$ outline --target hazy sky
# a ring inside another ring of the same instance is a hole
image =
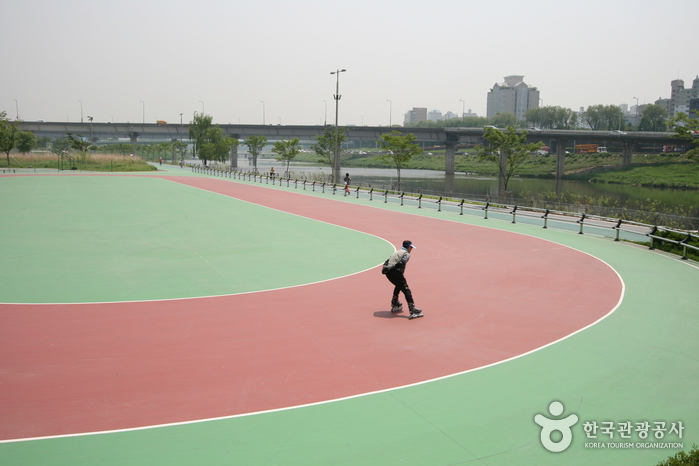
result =
[[[543,105],[577,108],[596,104],[651,103],[661,97],[670,98],[670,80],[683,79],[688,87],[699,72],[696,22],[699,17],[699,0],[495,0],[361,0],[339,1],[317,0],[0,0],[0,110],[24,120],[77,121],[90,115],[95,121],[134,122],[145,122],[190,120],[194,111],[212,115],[214,123],[259,124],[264,123],[314,125],[335,120],[335,69],[347,69],[340,76],[339,124],[380,125],[403,123],[404,114],[414,106],[461,114],[463,107],[485,117],[487,92],[506,75],[524,75],[525,82],[540,89]]]

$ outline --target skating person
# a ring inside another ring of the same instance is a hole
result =
[[[384,264],[382,272],[394,286],[391,304],[391,313],[397,313],[402,311],[402,304],[399,300],[399,293],[402,292],[408,304],[410,313],[410,319],[418,318],[423,316],[422,311],[415,307],[413,296],[404,275],[406,265],[410,258],[410,254],[415,247],[410,240],[403,241],[402,248],[393,253]]]
[[[345,185],[344,191],[344,195],[346,196],[350,194],[349,185],[350,187],[351,178],[348,172],[346,175],[344,179]]]

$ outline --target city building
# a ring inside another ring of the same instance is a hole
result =
[[[694,98],[690,99],[689,104],[689,117],[694,119],[699,118],[699,97]]]
[[[404,119],[404,125],[414,125],[422,121],[431,121],[435,122],[445,120],[469,117],[476,117],[477,113],[472,113],[470,109],[460,117],[455,112],[448,111],[444,114],[439,110],[432,110],[428,112],[427,108],[419,108],[415,107],[406,113]]]
[[[672,117],[681,112],[688,114],[690,109],[690,99],[699,98],[699,75],[693,80],[692,88],[685,89],[684,85],[684,81],[680,79],[674,80],[671,83],[671,89],[670,106],[668,114]]]
[[[414,107],[413,109],[408,111],[405,115],[404,124],[415,124],[419,123],[423,121],[427,121],[427,108],[422,108]]]
[[[444,119],[444,117],[440,110],[433,110],[428,112],[428,121],[439,121]]]
[[[507,112],[515,114],[518,119],[525,120],[525,113],[531,108],[539,108],[539,92],[537,88],[527,85],[523,80],[523,76],[517,75],[505,76],[503,83],[496,83],[487,95],[487,117],[492,118],[498,114]]]
[[[660,98],[654,102],[654,104],[659,106],[665,110],[668,116],[669,115],[671,114],[671,99],[664,98]]]

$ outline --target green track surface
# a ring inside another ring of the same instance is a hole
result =
[[[458,464],[505,465],[653,465],[676,452],[677,448],[586,449],[587,442],[682,442],[686,451],[699,440],[699,309],[699,270],[695,265],[639,247],[587,235],[449,214],[449,219],[541,237],[593,254],[616,269],[626,285],[625,298],[616,312],[598,324],[563,341],[526,356],[491,367],[415,386],[319,405],[227,419],[137,431],[0,444],[0,465],[153,465],[231,464],[240,465],[447,465]],[[685,428],[682,440],[671,434],[660,440],[652,438],[641,440],[635,432],[629,440],[598,435],[598,440],[586,439],[582,427],[585,421],[608,422],[682,422]],[[570,448],[560,454],[546,451],[539,440],[540,427],[533,420],[538,413],[551,417],[546,408],[555,399],[565,404],[564,417],[572,412],[578,415]],[[92,202],[107,202],[111,179],[98,182],[100,190]],[[340,197],[338,202],[353,202],[397,210],[405,207]],[[162,211],[181,210],[178,202],[158,202]],[[410,208],[411,213],[446,218],[444,213]],[[41,206],[35,205],[32,216],[43,216]],[[52,239],[39,232],[43,245]],[[142,180],[148,184],[163,184],[155,180]],[[191,190],[186,196],[203,196]],[[218,208],[231,207],[229,200]],[[25,220],[36,226],[40,220]],[[577,293],[573,282],[569,293]]]
[[[274,210],[160,179],[139,177],[59,176],[55,177],[7,177],[0,180],[0,195],[3,200],[0,230],[0,281],[3,285],[2,302],[29,303],[97,302],[168,299],[229,294],[292,286],[334,278],[376,266],[394,250],[390,244],[377,237]]]

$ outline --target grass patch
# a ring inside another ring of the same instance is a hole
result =
[[[71,154],[72,161],[64,158],[62,162],[62,168],[67,169],[74,165],[78,170],[103,172],[128,172],[157,171],[157,168],[149,164],[139,156],[129,156],[117,154]],[[38,153],[31,153],[29,154],[13,154],[10,158],[10,167],[15,168],[40,168],[59,169],[59,157],[54,154],[46,153],[42,154]],[[8,166],[6,157],[0,157],[0,167],[7,168]]]
[[[626,167],[611,169],[603,169],[587,174],[582,178],[593,182],[625,184],[653,187],[688,189],[699,189],[699,163],[693,162],[662,162],[664,163],[636,164]]]

